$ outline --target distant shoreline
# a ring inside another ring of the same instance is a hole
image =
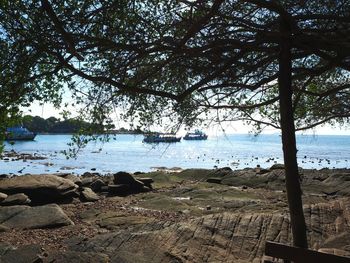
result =
[[[110,132],[102,134],[98,134],[101,135],[143,135],[144,133],[128,131],[129,132],[124,132],[120,131],[122,132]],[[57,133],[52,133],[38,132],[37,135],[72,135],[76,134],[74,132],[62,133],[63,132]]]

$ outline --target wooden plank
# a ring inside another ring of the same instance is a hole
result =
[[[265,245],[265,255],[280,259],[289,260],[298,263],[308,262],[323,263],[350,263],[350,258],[320,252],[312,250],[294,247],[274,242],[267,241]]]

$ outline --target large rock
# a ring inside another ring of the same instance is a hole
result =
[[[8,244],[4,243],[0,243],[0,262],[3,263],[51,263],[55,262],[60,263],[82,263],[80,262],[89,263],[106,263],[111,262],[109,258],[106,254],[90,252],[63,251],[54,251],[44,252],[39,245],[27,245],[21,246],[17,248],[13,247]]]
[[[31,201],[28,197],[28,196],[22,193],[17,193],[19,194],[9,195],[4,201],[0,202],[1,207],[2,206],[20,205],[25,205],[30,203]]]
[[[51,228],[74,224],[67,216],[58,205],[54,204],[40,206],[32,207],[26,206],[22,206],[0,207],[0,222],[4,227],[11,228],[25,229],[46,228]]]
[[[285,168],[284,164],[277,164],[279,163],[272,165],[270,168],[270,170],[282,169],[286,169]]]
[[[68,241],[68,247],[73,250],[85,252],[96,251],[109,255],[112,262],[131,262],[136,263],[155,262],[169,263],[178,262],[189,263],[218,262],[261,262],[264,251],[264,245],[266,240],[287,244],[291,244],[291,229],[288,212],[280,212],[228,213],[216,213],[209,215],[181,221],[177,223],[161,225],[154,221],[101,235],[96,236],[90,239],[81,239]],[[304,206],[304,210],[308,231],[309,244],[312,249],[335,250],[343,255],[350,251],[350,242],[348,235],[350,228],[350,210],[349,199]],[[117,216],[112,220],[120,220]],[[110,215],[106,219],[109,223]],[[329,237],[337,237],[332,239]]]
[[[208,178],[206,181],[206,182],[211,183],[221,184],[222,178],[218,178],[214,177],[216,178]]]
[[[131,174],[124,172],[119,172],[115,174],[114,175],[114,179],[113,181],[115,185],[127,185],[129,186],[131,191],[134,192],[139,192],[144,190],[144,184],[140,181],[134,178]]]
[[[81,179],[81,178],[73,174],[69,173],[62,173],[58,174],[55,174],[55,175],[65,179],[71,180],[74,183],[79,186],[82,184]]]
[[[81,182],[81,186],[84,187],[90,187],[94,180],[94,178],[92,177],[85,177],[83,178],[82,178]]]
[[[148,178],[144,177],[146,178],[137,178],[136,180],[140,181],[141,182],[147,187],[150,189],[154,188],[152,187],[152,183],[154,183],[154,180],[152,178]]]
[[[7,263],[24,263],[43,262],[41,261],[40,260],[40,255],[42,252],[41,246],[37,245],[26,245],[18,248],[17,249],[9,247],[1,256],[0,254],[0,262]]]
[[[7,194],[3,193],[0,192],[0,202],[1,202],[7,198],[9,196]]]
[[[7,194],[11,194],[24,193],[31,199],[32,203],[37,204],[43,204],[48,203],[55,202],[68,199],[76,195],[76,190],[79,187],[70,180],[53,175],[49,175],[32,175],[20,176],[13,178],[8,179],[4,179],[0,181],[0,191]]]
[[[107,185],[106,184],[106,183],[100,179],[98,179],[94,180],[90,185],[90,188],[95,192],[100,192],[102,191],[102,187]]]
[[[89,263],[106,263],[111,262],[109,258],[106,254],[100,253],[86,252],[66,251],[64,253],[60,252],[50,252],[47,257],[41,257],[43,263],[50,263],[54,262],[65,263],[82,263],[80,262]]]
[[[216,177],[223,177],[228,175],[232,173],[233,170],[229,167],[225,167],[217,169],[216,168],[213,172],[213,175]]]
[[[11,250],[15,250],[15,247],[8,243],[4,242],[0,242],[0,256],[4,255],[7,251]],[[1,259],[0,262],[2,262]]]
[[[322,192],[331,195],[343,195],[350,196],[350,175],[347,171],[347,173],[334,173],[321,183]]]
[[[100,199],[98,195],[89,188],[88,187],[84,187],[81,192],[81,197],[82,201],[90,202],[94,202],[99,200]]]
[[[4,232],[9,230],[10,229],[6,227],[1,224],[0,225],[0,232]],[[0,262],[1,262],[1,261],[0,260]]]
[[[129,194],[130,194],[131,190],[129,185],[125,184],[119,184],[115,185],[108,185],[108,194],[112,196],[114,195],[119,196],[125,196]]]

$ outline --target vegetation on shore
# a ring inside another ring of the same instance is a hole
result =
[[[71,118],[62,120],[58,118],[52,117],[45,119],[38,116],[25,115],[21,119],[21,124],[32,132],[44,134],[70,134],[77,133],[82,130],[97,130],[96,124],[90,123],[82,120]],[[144,133],[139,129],[130,130],[125,128],[115,129],[114,127],[110,127],[108,131],[109,134],[139,134]]]

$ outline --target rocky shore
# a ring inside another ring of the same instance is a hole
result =
[[[185,262],[260,262],[264,258],[264,241],[269,240],[289,244],[291,240],[290,227],[284,181],[283,165],[275,165],[268,169],[255,168],[234,171],[229,168],[211,170],[197,169],[130,174],[123,172],[107,175],[87,172],[79,176],[68,173],[14,176],[1,175],[0,182],[0,262]],[[302,183],[304,208],[308,229],[309,244],[312,249],[350,257],[350,169],[300,170]]]

